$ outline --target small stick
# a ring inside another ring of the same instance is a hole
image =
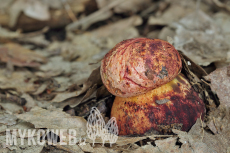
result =
[[[209,86],[211,85],[202,79],[201,80],[201,81],[208,85]]]

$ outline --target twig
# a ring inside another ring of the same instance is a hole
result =
[[[201,80],[201,81],[208,85],[209,86],[211,85],[202,79]]]

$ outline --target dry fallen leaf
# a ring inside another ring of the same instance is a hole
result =
[[[82,136],[86,134],[85,129],[86,131],[86,121],[84,118],[75,116],[71,116],[68,114],[62,111],[61,109],[51,108],[47,110],[39,107],[35,107],[30,110],[32,111],[22,114],[15,115],[18,117],[16,118],[18,118],[31,123],[34,124],[35,128],[39,128],[58,129],[77,129],[77,132],[78,136]]]
[[[46,58],[36,53],[31,51],[31,50],[25,48],[18,44],[12,43],[8,43],[1,47],[0,48],[0,55],[1,53],[0,60],[1,62],[5,62],[6,63],[11,62],[12,64],[13,65],[21,67],[27,66],[28,67],[36,67],[40,66],[40,63],[44,63],[48,60]]]
[[[223,32],[225,35],[225,39],[228,40],[230,39],[230,31],[229,27],[230,25],[230,21],[229,14],[223,12],[219,12],[215,14],[213,18],[215,23],[220,27],[222,28]],[[226,60],[219,61],[215,62],[215,65],[218,69],[218,67],[222,67],[228,65],[229,65],[230,61],[230,50],[227,54]]]
[[[10,78],[9,78],[4,75],[0,75],[0,89],[15,89],[17,92],[21,93],[34,92],[36,90],[37,86],[33,83],[34,79],[34,75],[29,71],[27,70],[19,69],[13,72],[12,73]],[[0,69],[0,74],[5,74],[3,73],[7,70],[5,69]]]
[[[99,28],[91,32],[92,36],[95,37],[94,42],[95,43],[99,46],[103,48],[105,47],[109,49],[113,48],[117,43],[123,40],[136,37],[140,36],[138,30],[134,27],[141,25],[143,21],[141,17],[135,15],[128,18],[120,20],[111,24],[106,25]],[[115,31],[117,32],[114,32]]]
[[[20,34],[19,32],[8,31],[10,30],[4,28],[0,26],[0,39],[5,39],[9,38],[10,39],[17,38],[21,35]]]
[[[50,58],[49,62],[45,64],[44,64],[39,67],[41,71],[42,71],[46,74],[43,75],[43,77],[46,77],[47,74],[45,73],[52,74],[54,75],[47,76],[51,77],[62,74],[62,73],[66,74],[64,73],[70,73],[71,71],[71,63],[69,62],[64,61],[62,57],[58,56],[57,56]]]
[[[73,84],[81,85],[82,84],[85,82],[86,82],[90,75],[93,71],[94,69],[98,68],[100,63],[91,65],[90,66],[89,62],[85,61],[80,61],[82,62],[72,62],[71,65],[72,70],[72,74],[70,78],[70,82]]]
[[[129,151],[124,151],[124,153],[162,153],[159,149],[150,144],[146,145],[140,147],[136,149],[136,148],[133,150],[130,149]]]
[[[10,113],[16,113],[23,112],[24,111],[22,107],[17,104],[9,102],[10,101],[4,101],[0,100],[0,107]]]
[[[45,20],[49,20],[50,18],[49,8],[47,4],[40,2],[42,1],[34,0],[32,1],[24,1],[26,2],[25,5],[25,9],[23,10],[24,14],[28,16],[29,17],[39,20],[43,21]]]
[[[177,137],[171,137],[163,140],[159,140],[155,141],[156,145],[160,151],[165,152],[179,152],[179,146],[176,145]]]
[[[205,80],[206,79],[210,81],[211,81],[211,87],[212,91],[216,92],[217,95],[222,106],[223,105],[227,107],[230,107],[230,78],[227,74],[227,72],[228,66],[224,66],[226,67],[216,69],[215,71],[211,73],[207,76],[205,76]]]
[[[72,92],[69,92],[59,93],[56,95],[55,96],[50,102],[62,102],[67,99],[78,96],[79,95],[83,92],[81,91],[74,92],[76,91]]]
[[[216,25],[214,21],[207,15],[203,12],[199,10],[188,15],[180,20],[178,24],[174,24],[177,28],[176,30],[176,34],[174,38],[174,44],[175,48],[182,51],[185,55],[189,57],[196,63],[200,65],[206,66],[213,62],[222,60],[226,60],[227,55],[230,50],[230,46],[227,42],[226,36],[225,36],[220,27]]]
[[[36,144],[36,145],[29,145],[29,141],[28,143],[29,140],[31,144],[31,141],[32,140],[24,139],[24,144],[21,144],[21,138],[18,138],[16,139],[17,145],[6,145],[6,139],[7,139],[5,135],[4,136],[0,136],[0,144],[2,147],[0,148],[0,152],[3,153],[12,152],[23,153],[21,152],[26,153],[41,153],[41,150],[42,152],[44,145],[45,147],[45,143],[40,145]],[[34,137],[35,142],[38,138],[39,139],[38,137]],[[33,144],[33,141],[32,143]]]
[[[17,39],[21,42],[25,43],[29,43],[33,44],[37,46],[46,47],[50,44],[50,42],[46,40],[44,35],[36,35],[38,36],[24,37]]]
[[[16,124],[16,119],[17,119],[14,115],[10,114],[1,114],[0,117],[0,124],[8,125],[12,125]]]
[[[75,36],[72,41],[72,45],[75,46],[75,50],[74,51],[78,54],[79,58],[77,58],[77,61],[89,61],[88,59],[92,60],[92,56],[93,56],[101,52],[101,49],[93,42],[96,38],[91,35],[87,33],[84,34]]]
[[[188,8],[185,7],[177,4],[176,4],[169,6],[169,9],[165,9],[167,10],[159,17],[154,16],[150,16],[148,20],[148,25],[168,25],[172,23],[177,21],[189,13],[194,9],[191,8],[194,8],[194,5]]]
[[[117,6],[115,6],[114,11],[116,13],[135,13],[142,10],[147,8],[150,4],[151,6],[151,0],[143,0],[141,1],[137,0],[133,0],[131,1],[127,1]],[[115,0],[96,0],[97,4],[98,4],[99,8],[103,8],[104,7],[110,3],[114,1]]]
[[[179,134],[179,137],[182,138],[182,144],[184,140],[185,141],[186,141],[186,137],[188,138],[190,143],[191,143],[192,148],[202,149],[202,148],[207,150],[203,152],[210,152],[216,153],[223,152],[223,153],[227,151],[227,148],[230,144],[229,118],[229,114],[228,113],[226,114],[220,113],[220,110],[217,110],[217,112],[214,112],[218,115],[216,117],[217,123],[217,127],[221,127],[223,124],[222,131],[224,133],[221,133],[221,131],[217,134],[213,134],[201,127],[205,127],[205,125],[199,118],[196,123],[191,129],[188,133],[189,134],[185,137],[184,136]],[[224,119],[221,119],[222,116],[219,115],[222,114],[225,116]]]
[[[71,29],[71,31],[77,29],[79,29],[81,26],[81,29],[85,30],[91,25],[94,23],[99,22],[97,21],[102,21],[106,19],[107,19],[113,15],[112,11],[111,10],[111,9],[120,4],[124,2],[123,0],[118,0],[114,1],[110,3],[101,9],[98,10],[89,15],[88,16],[76,21],[73,23],[69,24],[66,28],[66,30],[70,31]],[[131,0],[127,0],[129,1]]]
[[[94,152],[94,148],[92,147],[91,146],[89,143],[84,144],[86,145],[79,145],[80,148],[85,152]]]
[[[48,20],[50,17],[49,10],[47,5],[37,0],[17,0],[11,5],[10,10],[10,21],[9,25],[10,27],[14,27],[16,25],[18,18],[22,11],[23,12],[28,16],[35,19],[40,20]]]
[[[198,134],[200,135],[195,135],[182,131],[181,131],[174,129],[173,132],[178,135],[179,139],[179,143],[180,142],[182,143],[181,147],[181,151],[182,153],[186,153],[191,152],[191,153],[195,152],[204,153],[216,153],[215,151],[206,144],[202,142],[202,133]],[[198,128],[200,132],[202,130],[200,126],[201,126],[201,124]],[[199,118],[196,123],[200,122]],[[194,124],[193,128],[195,126]]]

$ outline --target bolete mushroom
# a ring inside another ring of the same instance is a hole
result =
[[[119,43],[105,55],[101,63],[101,78],[107,90],[116,96],[111,111],[111,116],[116,118],[119,130],[119,135],[142,135],[147,132],[162,133],[170,133],[172,128],[180,129],[185,131],[189,130],[199,117],[203,118],[206,110],[204,103],[192,87],[184,75],[180,73],[182,68],[182,62],[178,51],[168,42],[159,39],[137,38],[125,40]]]

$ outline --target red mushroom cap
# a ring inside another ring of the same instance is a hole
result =
[[[169,43],[165,41],[159,39],[137,38],[125,40],[119,43],[112,49],[106,54],[101,63],[101,77],[103,82],[106,87],[113,95],[121,97],[128,97],[140,95],[169,82],[175,78],[180,72],[182,67],[182,64],[180,56],[177,50]]]

